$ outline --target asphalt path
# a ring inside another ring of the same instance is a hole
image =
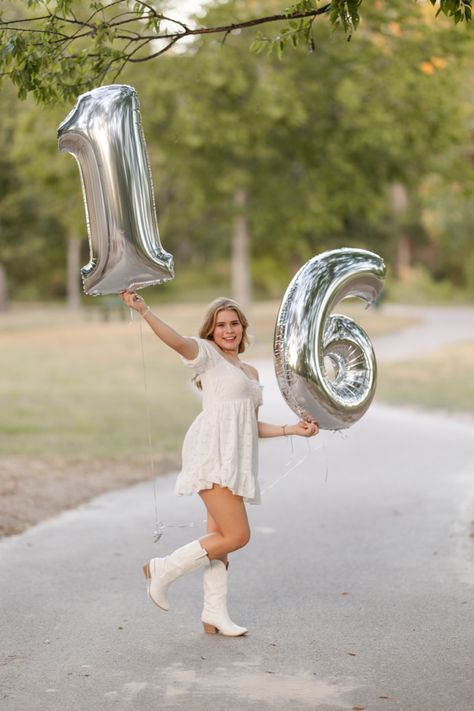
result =
[[[405,360],[417,356],[421,356],[439,348],[462,342],[474,342],[474,308],[470,306],[447,306],[429,307],[405,305],[394,305],[388,304],[382,308],[387,315],[406,316],[414,320],[413,325],[401,331],[377,337],[373,340],[378,360],[387,362]]]
[[[343,434],[326,432],[310,441],[292,438],[261,442],[260,452],[263,505],[248,507],[253,534],[249,547],[232,555],[229,605],[233,619],[251,630],[246,637],[236,639],[205,635],[200,625],[201,582],[199,573],[179,580],[172,589],[172,610],[164,614],[148,602],[140,566],[150,555],[162,555],[203,533],[203,509],[198,497],[176,498],[173,493],[174,475],[159,477],[156,490],[159,513],[166,526],[161,542],[153,544],[154,512],[153,484],[149,482],[94,499],[89,503],[0,543],[1,617],[0,699],[2,711],[102,711],[108,709],[282,710],[395,709],[419,711],[473,711],[474,536],[474,424],[465,421],[373,405],[364,418]],[[276,390],[269,363],[260,363],[265,389],[264,420],[283,422],[293,419]]]

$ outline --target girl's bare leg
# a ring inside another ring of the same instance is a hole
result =
[[[200,540],[201,546],[207,551],[209,559],[220,559],[224,560],[227,553],[234,551],[246,545],[250,537],[250,532],[245,505],[241,496],[234,495],[229,489],[214,484],[212,489],[204,490],[199,492],[210,517],[211,526],[216,529]]]
[[[207,532],[208,534],[215,533],[221,533],[218,528],[216,523],[209,512],[207,514]],[[227,555],[225,555],[220,558],[227,568],[228,561],[228,559]]]

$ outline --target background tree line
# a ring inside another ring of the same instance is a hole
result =
[[[313,29],[314,52],[301,45],[282,57],[248,52],[251,31],[228,35],[224,44],[216,37],[199,37],[178,52],[168,52],[156,61],[126,67],[118,80],[137,88],[155,185],[160,231],[165,248],[174,253],[178,276],[167,293],[178,294],[184,287],[204,292],[208,283],[228,291],[231,279],[234,294],[244,302],[249,298],[250,276],[256,296],[279,296],[298,266],[315,253],[342,245],[371,248],[383,255],[396,277],[405,278],[415,265],[422,265],[434,280],[446,280],[474,294],[473,117],[473,42],[470,30],[435,18],[430,4],[416,5],[397,0],[390,4],[375,2],[366,5],[362,22],[349,44],[342,34],[331,34],[321,21]],[[57,152],[56,129],[73,103],[39,107],[31,98],[19,103],[12,85],[4,83],[1,90],[0,143],[0,281],[6,281],[10,298],[63,298],[68,294],[72,307],[79,301],[79,266],[88,260],[84,213],[76,161]],[[235,0],[209,9],[205,21],[212,25],[244,18],[249,4]]]

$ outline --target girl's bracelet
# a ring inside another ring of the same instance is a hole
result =
[[[148,305],[146,309],[143,313],[139,314],[143,317],[145,317],[146,314],[151,311],[150,305],[149,307]]]
[[[286,429],[287,425],[285,425],[287,424],[283,425],[283,436],[287,437],[285,436],[287,436]]]

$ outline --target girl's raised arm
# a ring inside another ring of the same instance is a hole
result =
[[[171,348],[188,360],[192,360],[198,355],[198,345],[194,339],[185,337],[180,334],[153,313],[142,297],[131,291],[124,291],[119,295],[123,302],[129,307],[135,310],[143,317],[154,332],[163,343]]]

